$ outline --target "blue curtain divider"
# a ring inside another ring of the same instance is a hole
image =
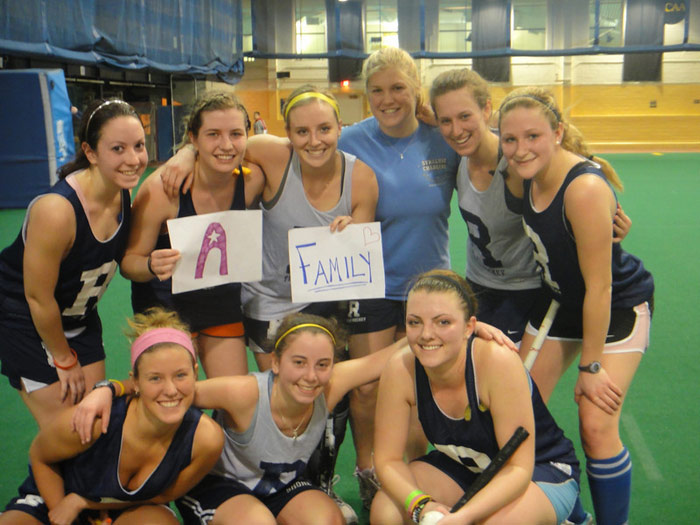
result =
[[[0,52],[24,56],[53,58],[82,64],[111,66],[119,69],[134,70],[147,69],[171,74],[214,75],[230,83],[238,82],[243,73],[241,24],[239,19],[241,11],[240,0],[24,0],[3,2],[0,12]]]

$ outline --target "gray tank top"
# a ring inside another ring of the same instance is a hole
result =
[[[263,265],[261,281],[243,284],[241,297],[245,315],[256,320],[269,321],[279,319],[290,313],[297,312],[308,306],[308,303],[293,303],[291,299],[288,246],[288,230],[297,227],[311,227],[328,226],[335,217],[352,214],[352,174],[356,156],[340,151],[342,163],[341,172],[341,196],[335,207],[328,211],[320,211],[313,207],[306,198],[301,177],[301,171],[297,154],[293,152],[277,193],[270,201],[261,203],[263,218]]]
[[[324,432],[328,413],[325,397],[322,393],[315,401],[311,419],[305,431],[294,439],[283,434],[274,422],[270,407],[270,395],[274,377],[271,371],[253,374],[258,381],[259,397],[256,409],[250,426],[244,433],[238,433],[226,427],[223,412],[215,413],[214,418],[225,430],[225,445],[219,460],[211,473],[234,479],[249,488],[258,497],[273,494],[296,479],[302,474],[311,455],[317,446]]]
[[[478,191],[472,184],[469,178],[467,158],[463,157],[458,168],[457,185],[460,211],[468,227],[469,234],[466,275],[468,279],[485,287],[502,290],[520,290],[538,288],[541,284],[540,276],[534,259],[532,243],[525,234],[522,219],[522,200],[513,196],[506,187],[503,172],[507,166],[506,158],[501,158],[489,187],[484,191]]]

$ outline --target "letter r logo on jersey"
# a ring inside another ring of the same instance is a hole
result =
[[[202,279],[206,260],[211,250],[218,249],[220,253],[219,275],[228,275],[227,260],[226,232],[220,223],[214,222],[209,225],[206,230],[202,242],[202,246],[197,261],[195,271],[195,279]]]
[[[83,271],[81,275],[82,286],[71,307],[64,310],[61,315],[68,317],[77,316],[81,317],[87,314],[99,300],[105,291],[116,271],[117,265],[116,261],[112,260],[95,269]]]

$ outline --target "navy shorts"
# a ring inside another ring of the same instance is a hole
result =
[[[0,350],[1,372],[8,377],[12,387],[21,391],[23,378],[34,382],[34,386],[49,385],[59,381],[52,355],[45,348],[35,328],[31,318],[7,307],[7,301],[0,305]],[[82,366],[104,360],[105,354],[102,338],[102,327],[98,312],[94,311],[86,318],[84,327],[67,332],[68,343],[75,351]],[[27,391],[33,390],[25,385]]]
[[[402,329],[405,325],[405,301],[388,299],[367,299],[363,300],[358,300],[348,301],[346,320],[346,324],[351,334],[359,334],[377,332],[392,327],[398,327]]]
[[[579,340],[583,339],[583,317],[581,308],[571,308],[561,304],[558,310],[556,316],[548,334],[548,338]],[[635,307],[620,309],[611,309],[609,326],[605,344],[615,343],[626,339],[633,333],[639,315]],[[533,310],[527,329],[529,333],[535,334],[540,326],[552,299],[543,293]],[[653,314],[653,296],[648,302],[649,317]]]
[[[246,340],[250,350],[256,353],[271,353],[274,348],[274,338],[278,328],[282,322],[283,318],[268,321],[254,319],[247,316],[243,318],[243,323],[245,328]],[[327,318],[334,317],[342,325],[344,321],[345,311],[345,302],[324,302],[312,303],[300,312],[321,316]]]
[[[501,330],[512,340],[517,343],[521,340],[527,324],[542,292],[541,288],[518,290],[501,290],[485,287],[468,280],[477,300],[478,305],[476,317],[480,321],[491,325]]]
[[[11,500],[5,508],[5,511],[20,511],[33,517],[40,522],[47,525],[51,523],[48,516],[49,510],[43,499],[40,495],[33,478],[30,470],[30,475],[23,483],[18,490],[19,495]],[[84,510],[78,516],[75,522],[78,525],[92,525],[99,520],[101,516],[101,512],[96,510]],[[113,509],[106,512],[113,523],[126,509]]]
[[[557,515],[558,522],[563,521],[572,511],[579,493],[579,486],[575,477],[576,473],[572,466],[567,464],[545,463],[536,463],[533,472],[532,481],[540,487],[550,501]],[[479,475],[440,451],[432,450],[427,454],[413,461],[422,461],[431,465],[448,476],[459,485],[462,490],[466,491]]]
[[[205,524],[212,520],[217,508],[226,501],[236,496],[243,495],[252,495],[262,502],[271,512],[276,517],[293,497],[307,490],[322,490],[308,481],[299,479],[292,482],[277,492],[264,496],[257,496],[247,487],[238,481],[213,474],[207,474],[202,481],[183,497],[175,501],[185,524]]]

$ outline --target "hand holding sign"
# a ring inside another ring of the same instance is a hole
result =
[[[331,233],[329,227],[297,228],[289,229],[289,253],[292,300],[296,302],[316,302],[351,299],[380,298],[385,297],[384,270],[380,222],[348,225],[342,232]]]

